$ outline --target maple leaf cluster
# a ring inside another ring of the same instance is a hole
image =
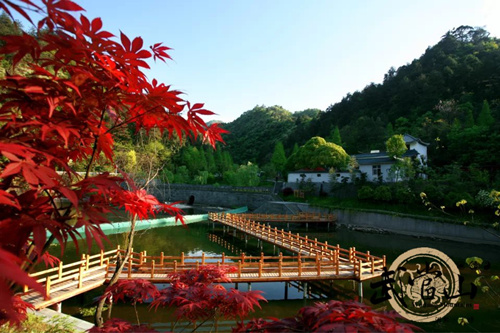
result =
[[[1,36],[0,59],[12,59],[12,67],[0,81],[0,320],[16,320],[12,297],[12,285],[27,285],[42,291],[26,273],[33,264],[40,261],[49,244],[57,238],[63,250],[67,240],[75,240],[80,236],[75,228],[84,227],[89,247],[94,239],[101,248],[105,237],[100,225],[109,222],[105,215],[114,207],[120,207],[142,219],[162,209],[175,215],[180,213],[174,207],[162,204],[158,200],[132,185],[131,191],[119,186],[125,175],[113,176],[107,173],[94,175],[89,172],[97,158],[104,158],[113,166],[114,131],[134,122],[136,129],[149,131],[154,127],[179,137],[200,137],[213,146],[222,139],[221,134],[226,132],[216,124],[208,126],[201,117],[214,113],[203,108],[203,104],[190,104],[181,98],[181,93],[162,83],[147,78],[143,70],[149,68],[148,59],[165,61],[170,58],[167,52],[169,48],[159,43],[144,49],[142,37],[130,38],[123,33],[117,38],[110,32],[104,30],[101,18],[90,19],[79,13],[84,9],[71,0],[0,0],[0,8],[14,19],[14,14],[19,14],[35,25],[36,33]],[[72,166],[77,162],[87,166],[85,176],[78,175]],[[42,17],[37,24],[31,18],[33,12]],[[26,67],[21,76],[15,68],[21,64]],[[47,238],[47,230],[53,237]]]
[[[248,315],[256,306],[260,308],[259,302],[265,300],[260,291],[251,291],[243,292],[232,288],[228,290],[218,283],[223,282],[232,282],[225,274],[233,271],[234,267],[205,265],[195,269],[177,272],[170,275],[172,281],[167,288],[159,290],[149,281],[140,279],[130,280],[120,280],[114,285],[107,288],[103,296],[109,301],[117,302],[122,301],[136,303],[151,302],[150,309],[156,310],[160,307],[175,307],[175,316],[179,319],[184,319],[194,322],[203,322],[210,319],[216,320],[220,318],[231,319],[237,318],[242,319]],[[128,332],[138,328],[122,320],[115,319],[108,321],[100,328],[95,327],[90,332]],[[144,329],[152,330],[144,325]]]
[[[342,332],[397,332],[406,333],[423,330],[413,325],[405,323],[401,323],[396,320],[401,317],[394,311],[388,312],[384,312],[376,311],[364,304],[354,301],[341,301],[333,300],[328,302],[318,302],[314,305],[301,308],[294,317],[279,319],[273,318],[268,321],[261,319],[254,319],[247,323],[238,323],[237,327],[233,329],[233,332]]]

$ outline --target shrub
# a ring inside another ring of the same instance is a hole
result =
[[[496,208],[498,204],[495,199],[494,195],[494,191],[490,192],[484,190],[480,190],[477,195],[476,194],[475,201],[477,206],[483,208]]]
[[[358,198],[361,200],[368,200],[373,199],[374,195],[374,191],[372,187],[368,186],[362,186],[358,191]]]
[[[374,192],[374,198],[375,200],[388,202],[392,201],[392,196],[390,188],[387,186],[384,185],[377,187]]]
[[[413,203],[415,202],[415,197],[410,188],[406,186],[397,186],[395,190],[395,197],[394,199],[398,202],[402,204]]]

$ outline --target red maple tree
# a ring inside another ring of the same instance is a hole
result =
[[[134,304],[151,301],[150,309],[156,309],[165,307],[175,308],[174,314],[177,319],[174,326],[182,319],[197,324],[192,331],[199,329],[202,325],[211,320],[215,327],[219,319],[238,319],[243,320],[256,307],[260,307],[259,301],[265,300],[260,291],[251,291],[243,292],[232,288],[228,290],[219,283],[232,282],[225,274],[234,271],[236,267],[231,267],[211,265],[203,265],[198,268],[169,274],[172,281],[168,287],[159,291],[154,284],[142,279],[130,280],[120,280],[114,285],[107,288],[103,296],[110,302],[126,301]],[[141,331],[145,329],[149,331],[154,331],[146,325],[140,326],[138,315],[136,311],[138,325],[133,325],[123,320],[115,319],[109,320],[100,327],[94,327],[90,332],[116,332]]]
[[[239,323],[237,327],[232,330],[236,333],[251,332],[360,332],[395,332],[406,333],[423,330],[413,325],[399,322],[395,319],[400,317],[395,311],[385,312],[376,311],[364,304],[354,301],[341,301],[333,300],[328,302],[318,302],[311,306],[307,306],[300,309],[297,314],[293,317],[281,319],[272,318],[268,321],[261,319],[254,319],[246,323]]]
[[[186,136],[201,137],[214,147],[225,131],[215,124],[208,126],[200,116],[214,114],[203,108],[203,104],[191,104],[181,98],[181,93],[162,83],[147,78],[143,70],[149,68],[148,59],[165,61],[170,58],[167,47],[159,43],[145,50],[141,37],[131,39],[122,32],[118,38],[104,29],[100,18],[90,19],[79,13],[84,9],[70,0],[42,0],[36,3],[31,0],[0,0],[0,8],[13,18],[16,12],[33,24],[32,16],[35,12],[42,17],[35,25],[35,34],[24,33],[0,37],[4,44],[0,49],[0,57],[12,60],[12,68],[0,81],[0,207],[0,322],[20,320],[15,309],[12,291],[16,285],[27,285],[44,292],[27,273],[34,264],[40,261],[52,241],[57,238],[63,250],[68,239],[76,240],[79,235],[77,228],[84,227],[89,247],[94,239],[100,247],[105,236],[100,225],[109,222],[105,215],[114,207],[123,207],[134,216],[144,218],[162,208],[173,214],[180,214],[174,207],[163,204],[143,191],[133,187],[130,191],[120,186],[125,176],[113,176],[107,173],[94,175],[90,172],[97,158],[103,158],[113,164],[114,131],[133,122],[137,130],[150,130],[155,127],[181,138]],[[73,168],[75,162],[86,164],[86,172],[82,177]],[[21,62],[24,66],[22,71],[15,70]],[[47,230],[53,235],[47,239]]]

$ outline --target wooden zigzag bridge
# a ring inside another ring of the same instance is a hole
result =
[[[337,220],[336,215],[332,214],[315,213],[305,212],[300,212],[296,214],[273,214],[251,213],[246,213],[238,214],[239,217],[257,222],[270,223],[286,223],[289,230],[289,223],[296,223],[305,224],[307,231],[309,223],[316,224],[327,224],[328,230],[330,229],[330,224],[335,224]]]
[[[198,256],[187,256],[183,253],[179,256],[165,256],[163,252],[159,255],[153,256],[143,252],[132,252],[119,279],[145,279],[155,283],[166,283],[171,281],[170,274],[180,271],[199,268],[204,265],[225,266],[230,271],[227,275],[233,283],[334,280],[349,280],[358,281],[361,287],[362,281],[380,276],[386,264],[385,256],[379,257],[358,251],[354,248],[344,249],[338,245],[334,246],[285,231],[252,221],[236,214],[222,213],[209,213],[209,219],[285,249],[297,255],[285,256],[281,253],[277,256],[265,256],[263,252],[258,256],[248,256],[242,253],[238,256],[227,256],[223,253],[219,256],[207,256],[203,253]],[[125,250],[119,248],[94,255],[83,255],[80,261],[67,264],[60,262],[59,266],[32,274],[44,287],[48,297],[45,298],[36,291],[25,288],[21,296],[23,300],[30,303],[37,309],[42,309],[101,286],[105,284],[115,271],[118,258],[124,256]]]

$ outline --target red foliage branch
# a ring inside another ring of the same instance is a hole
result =
[[[262,319],[254,319],[246,324],[240,322],[237,327],[233,329],[233,332],[405,332],[421,331],[421,329],[413,325],[399,322],[397,320],[400,316],[395,312],[381,312],[373,310],[369,306],[353,301],[344,301],[346,302],[332,300],[326,303],[322,302],[318,302],[313,306],[302,307],[294,317],[280,319],[272,318],[269,322]]]
[[[97,326],[92,327],[88,332],[91,333],[108,333],[129,332],[140,333],[159,332],[153,329],[147,325],[134,325],[125,320],[114,318],[105,322],[101,328]]]
[[[133,122],[137,130],[157,128],[171,135],[201,137],[213,147],[226,131],[216,126],[207,126],[200,116],[214,114],[199,104],[191,105],[180,97],[181,93],[155,80],[149,81],[142,69],[149,68],[147,59],[169,60],[168,48],[159,43],[151,47],[151,51],[144,48],[141,37],[131,39],[122,32],[118,38],[104,29],[100,18],[90,19],[83,15],[75,15],[84,9],[71,0],[43,0],[40,5],[30,0],[0,0],[0,7],[13,17],[16,12],[32,22],[30,14],[34,11],[43,16],[36,26],[36,37],[27,34],[3,36],[4,45],[0,50],[0,57],[12,59],[14,68],[23,62],[27,68],[27,74],[8,74],[0,80],[0,152],[0,255],[0,281],[10,281],[0,284],[0,312],[7,319],[16,319],[11,310],[13,305],[9,288],[11,282],[33,286],[33,282],[24,271],[30,262],[39,261],[52,239],[45,236],[48,230],[64,249],[66,241],[79,237],[76,227],[84,226],[89,247],[94,239],[100,247],[105,236],[100,225],[109,222],[105,215],[112,205],[123,207],[129,212],[143,218],[154,213],[159,208],[174,214],[180,213],[171,206],[160,204],[155,198],[140,190],[134,189],[128,191],[118,185],[124,178],[103,174],[92,176],[88,174],[95,159],[101,155],[113,164],[114,129]],[[87,163],[87,174],[83,179],[71,168],[74,161]]]
[[[234,267],[207,265],[199,268],[175,273],[170,276],[173,280],[167,288],[158,291],[155,285],[145,280],[140,279],[132,280],[120,280],[114,285],[107,288],[103,296],[109,301],[117,302],[122,301],[128,301],[134,304],[151,301],[150,309],[154,308],[156,310],[160,307],[172,307],[176,309],[175,314],[178,319],[186,319],[192,322],[204,322],[209,319],[218,320],[219,318],[232,319],[236,318],[243,319],[250,311],[254,311],[255,306],[260,307],[259,301],[264,300],[260,291],[254,291],[242,292],[234,289],[226,290],[219,282],[232,282],[225,274],[232,271]],[[105,323],[102,328],[94,327],[90,332],[125,332],[143,329],[150,329],[145,326],[139,327],[118,319],[114,319]]]
[[[201,268],[176,273],[172,275],[173,281],[169,287],[160,291],[159,296],[155,298],[151,304],[152,308],[158,309],[158,307],[172,307],[176,309],[175,312],[176,317],[180,319],[186,319],[193,322],[221,318],[232,319],[237,318],[241,319],[248,315],[249,311],[254,311],[255,306],[260,307],[259,301],[265,300],[260,291],[254,291],[242,292],[232,288],[228,291],[218,282],[228,282],[232,281],[226,275],[226,273],[233,271],[234,267],[208,265],[199,267]]]

